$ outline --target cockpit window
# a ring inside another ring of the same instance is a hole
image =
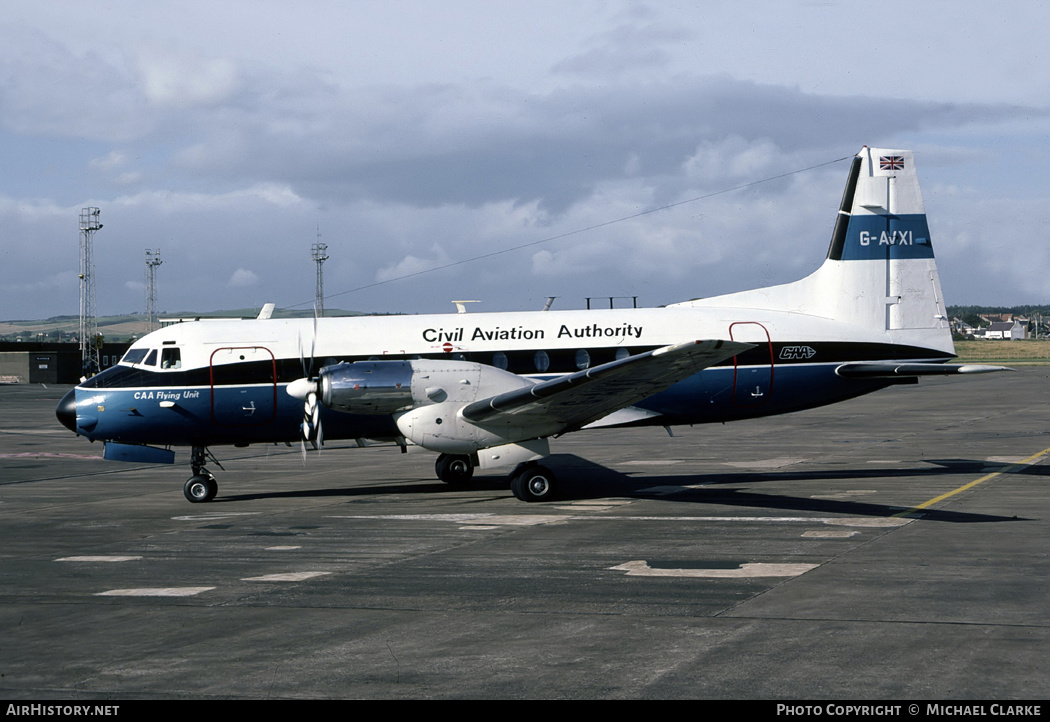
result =
[[[152,349],[154,350],[150,350],[149,354],[144,362],[145,365],[154,366],[156,365],[157,357],[157,353],[156,349]]]
[[[163,348],[161,354],[161,369],[177,369],[181,368],[181,354],[179,348],[167,347],[169,348]]]
[[[125,354],[121,360],[123,363],[132,364],[137,364],[142,362],[148,351],[148,349],[140,348],[130,348]]]

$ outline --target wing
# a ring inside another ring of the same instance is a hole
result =
[[[1008,367],[970,364],[907,363],[847,363],[836,368],[836,374],[844,378],[902,378],[935,375],[943,375],[985,373],[1013,370]]]
[[[705,368],[752,348],[751,344],[721,340],[707,340],[690,342],[664,347],[524,388],[511,391],[469,404],[463,408],[462,415],[466,420],[483,427],[503,425],[526,425],[534,422],[563,424],[560,433],[576,430],[587,424],[663,390]]]

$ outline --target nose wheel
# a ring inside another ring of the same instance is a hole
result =
[[[204,446],[194,446],[191,450],[191,467],[193,475],[184,485],[184,494],[187,500],[193,503],[209,502],[217,495],[218,485],[213,475],[203,466],[209,456],[218,464],[218,460],[211,456]]]
[[[201,468],[198,473],[188,479],[184,486],[184,494],[187,500],[193,503],[201,503],[211,501],[216,495],[218,490],[218,486],[217,482],[207,469]]]

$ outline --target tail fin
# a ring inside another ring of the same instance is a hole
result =
[[[864,147],[852,162],[826,260],[814,274],[794,283],[693,302],[689,304],[790,311],[828,318],[857,329],[857,335],[955,354],[912,152]]]
[[[865,147],[853,160],[828,255],[829,260],[933,259],[933,251],[913,157],[910,151],[870,149]]]
[[[935,340],[940,348],[947,341],[948,350],[953,351],[933,248],[912,151],[865,148],[854,159],[825,265],[835,263],[847,270],[842,280],[848,286],[839,290],[855,293],[869,287],[872,297],[867,304],[851,302],[852,309],[840,309],[859,321],[882,327],[899,343],[926,345]]]

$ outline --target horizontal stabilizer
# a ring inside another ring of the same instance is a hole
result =
[[[754,346],[750,344],[723,340],[709,340],[683,343],[628,357],[528,387],[514,390],[472,403],[463,408],[462,415],[467,421],[485,426],[503,423],[555,422],[562,425],[561,433],[574,430],[661,391],[709,366],[719,363]]]
[[[848,363],[837,367],[836,374],[844,378],[893,378],[980,373],[985,373],[1014,370],[1007,367],[972,364],[905,363]]]

